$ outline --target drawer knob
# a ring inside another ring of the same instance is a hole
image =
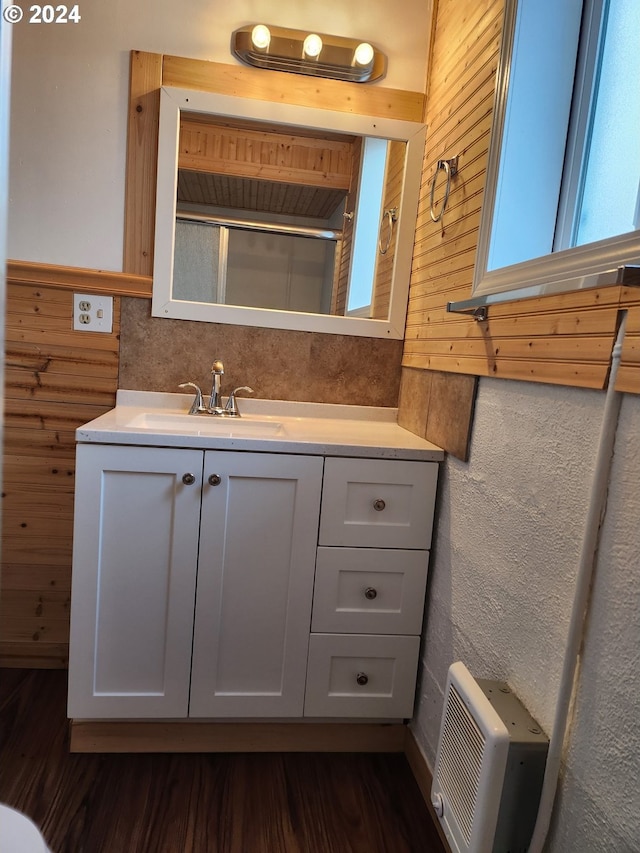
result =
[[[356,681],[358,685],[363,686],[367,684],[369,679],[368,678],[368,677],[365,673],[359,672],[356,677]]]
[[[186,473],[182,476],[182,480],[183,484],[188,485],[192,485],[194,484],[196,479],[194,475],[191,473]]]
[[[384,500],[382,499],[378,499],[374,500],[373,505],[374,510],[378,511],[382,511],[384,510],[386,505]]]
[[[220,485],[221,481],[221,476],[217,474],[213,474],[209,476],[208,481],[211,486],[215,486]]]
[[[374,600],[377,596],[377,591],[374,587],[369,587],[365,589],[364,594],[366,599],[370,600]]]

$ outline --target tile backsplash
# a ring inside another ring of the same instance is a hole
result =
[[[119,387],[134,390],[176,391],[179,383],[189,381],[199,384],[205,393],[209,392],[211,364],[216,357],[224,362],[223,394],[240,385],[250,385],[258,398],[397,407],[401,373],[402,341],[228,325],[150,317],[150,301],[134,298],[122,298]]]

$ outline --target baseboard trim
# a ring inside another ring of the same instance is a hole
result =
[[[180,722],[72,720],[70,724],[70,751],[80,753],[219,752],[405,752],[406,727],[402,724],[350,723],[258,723]]]
[[[52,643],[28,641],[18,641],[2,640],[0,644],[0,668],[41,669],[68,669],[68,643]]]

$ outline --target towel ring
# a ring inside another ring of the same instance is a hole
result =
[[[457,174],[458,168],[458,156],[448,159],[441,159],[437,161],[436,171],[432,180],[430,198],[430,215],[433,222],[439,222],[442,218],[447,206],[451,187],[451,179]],[[440,212],[436,215],[434,211],[434,201],[436,182],[440,169],[444,169],[446,176],[446,183],[444,195],[441,206]]]
[[[397,219],[397,208],[390,208],[385,210],[380,225],[380,233],[378,245],[379,251],[380,254],[385,255],[389,249],[391,244],[393,233],[393,226]],[[386,221],[388,223],[387,238],[384,248],[381,234],[383,226]]]

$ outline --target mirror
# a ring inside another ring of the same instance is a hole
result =
[[[403,337],[425,134],[421,124],[166,87],[161,90],[152,315],[162,317],[399,339]]]

